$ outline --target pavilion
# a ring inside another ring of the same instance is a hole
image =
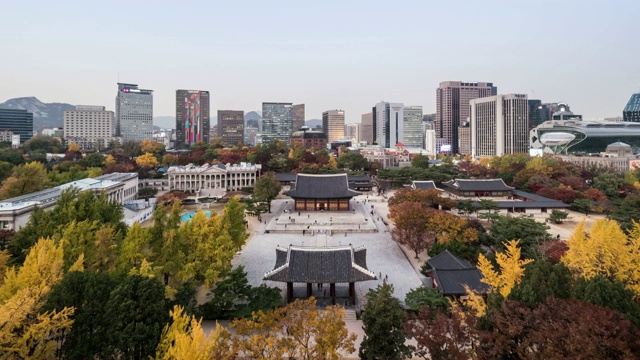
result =
[[[464,296],[466,293],[465,285],[475,292],[485,295],[489,290],[489,286],[481,281],[483,276],[479,269],[472,265],[467,261],[446,250],[426,261],[431,268],[428,272],[433,282],[433,286],[441,293],[445,296],[456,297]]]
[[[355,305],[355,282],[373,280],[377,279],[376,275],[366,268],[366,250],[363,246],[355,249],[350,245],[346,246],[326,247],[305,247],[289,245],[287,248],[276,246],[276,262],[273,270],[264,274],[264,280],[283,282],[287,283],[286,299],[288,304],[293,298],[293,283],[306,283],[307,289],[307,297],[312,297],[312,284],[330,284],[330,293],[332,304],[335,304],[336,293],[335,288],[335,283],[348,283],[351,303]]]
[[[313,174],[296,174],[295,188],[283,193],[295,199],[295,211],[350,211],[350,199],[355,196],[360,195],[360,193],[349,189],[349,184],[347,174],[325,174],[321,175]]]

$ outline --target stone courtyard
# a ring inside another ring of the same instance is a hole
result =
[[[403,303],[407,292],[422,285],[421,275],[417,273],[400,248],[392,239],[387,226],[383,220],[387,212],[385,199],[379,196],[370,196],[362,195],[352,198],[350,212],[292,212],[293,202],[289,199],[277,199],[272,202],[272,214],[262,214],[262,222],[258,222],[256,218],[249,218],[251,234],[245,246],[232,262],[234,266],[243,265],[248,275],[249,283],[254,286],[262,284],[281,288],[284,297],[286,283],[267,281],[262,280],[265,273],[273,269],[276,259],[276,245],[286,247],[290,245],[322,247],[327,246],[351,245],[355,248],[363,246],[367,249],[367,268],[376,274],[379,279],[355,283],[356,305],[348,307],[360,311],[366,293],[386,281],[394,286],[394,296]],[[319,306],[329,305],[331,300],[329,296],[329,283],[322,288],[313,283],[313,294],[318,300]],[[344,306],[348,296],[348,284],[336,284],[336,304]],[[306,296],[306,284],[294,284],[294,298],[302,298]]]

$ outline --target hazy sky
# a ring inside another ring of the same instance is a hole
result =
[[[587,119],[621,115],[631,93],[640,91],[640,1],[585,0],[575,1],[371,1],[148,1],[24,1],[1,2],[0,103],[12,97],[35,96],[43,101],[106,106],[113,111],[118,79],[154,90],[154,116],[175,115],[175,89],[210,90],[212,116],[219,109],[260,110],[262,101],[306,103],[306,119],[321,118],[322,110],[345,109],[348,122],[360,122],[360,116],[381,100],[424,106],[424,113],[435,112],[435,90],[441,80],[492,81],[501,93],[526,93],[545,102],[564,101]]]

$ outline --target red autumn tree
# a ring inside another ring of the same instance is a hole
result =
[[[434,241],[433,235],[427,231],[426,226],[430,216],[436,210],[428,208],[424,209],[420,203],[406,201],[402,203],[390,206],[389,211],[390,218],[394,221],[394,227],[391,233],[393,240],[410,248],[415,253],[416,259],[420,253],[430,248]]]

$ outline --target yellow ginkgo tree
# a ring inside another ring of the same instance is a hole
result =
[[[484,277],[481,281],[489,285],[494,290],[498,291],[502,296],[506,298],[516,284],[521,282],[521,279],[524,274],[524,266],[532,261],[531,259],[521,260],[521,251],[518,246],[519,240],[512,240],[505,243],[505,251],[496,253],[496,261],[500,271],[496,271],[490,261],[482,254],[479,255],[478,267]]]
[[[60,282],[64,274],[63,244],[56,244],[52,239],[40,239],[30,250],[22,267],[7,269],[6,273],[0,284],[0,359],[50,359],[55,357],[54,352],[58,347],[56,339],[71,328],[74,308],[65,308],[58,312],[54,311],[40,314],[40,310],[53,286]],[[81,271],[84,257],[80,257],[69,269]]]

